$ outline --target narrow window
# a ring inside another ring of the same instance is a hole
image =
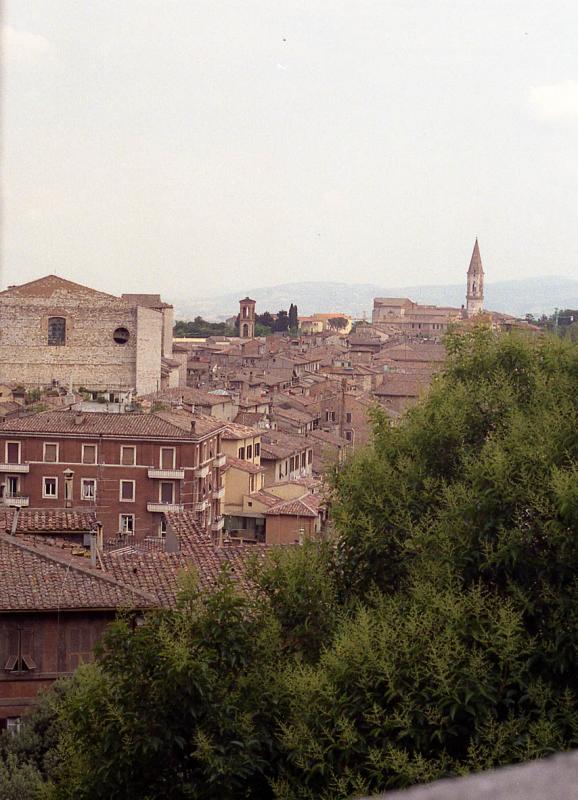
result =
[[[350,424],[352,421],[352,413],[350,412],[346,412],[346,423]]]
[[[9,654],[4,666],[5,670],[11,672],[27,672],[36,669],[36,664],[33,659],[32,655],[33,651],[33,630],[22,626],[18,625],[8,631],[8,648]]]
[[[160,486],[160,499],[161,503],[170,504],[174,503],[174,483],[170,481],[161,481]]]
[[[248,445],[246,451],[246,456],[247,460],[251,460],[252,458],[252,445]]]
[[[6,489],[6,496],[9,498],[14,498],[19,496],[20,486],[20,480],[18,476],[7,476]]]
[[[120,501],[127,502],[134,502],[135,498],[135,481],[131,480],[120,480]]]
[[[238,451],[238,458],[242,460],[245,458],[245,449],[244,447],[240,447]]]
[[[135,519],[133,514],[121,514],[119,518],[120,533],[125,534],[134,534],[135,528]]]
[[[50,346],[58,346],[66,344],[66,319],[62,317],[50,317],[48,320],[48,333],[47,344]]]
[[[97,449],[96,445],[86,444],[82,444],[82,463],[87,464],[95,464],[97,459],[96,458]]]
[[[307,451],[308,459],[308,464],[312,464],[313,455],[313,451],[314,450],[310,449]]]
[[[161,469],[165,469],[169,470],[175,468],[175,448],[161,447]]]
[[[44,443],[44,462],[54,463],[58,462],[59,448],[58,444],[54,443]]]
[[[6,447],[6,459],[7,463],[16,464],[20,463],[20,457],[21,449],[20,442],[7,442]]]
[[[136,448],[133,446],[121,446],[121,465],[131,466],[136,463]]]
[[[260,455],[260,444],[258,443],[257,442],[254,446],[254,453],[255,457],[259,457]]]
[[[94,501],[96,497],[96,480],[92,479],[82,478],[81,481],[81,496],[83,500]]]

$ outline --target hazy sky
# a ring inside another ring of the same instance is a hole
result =
[[[53,272],[107,291],[159,291],[174,301],[216,291],[302,280],[371,282],[386,286],[462,281],[477,233],[488,281],[546,274],[577,276],[578,210],[578,3],[554,1],[328,0],[8,0],[5,4],[3,175],[5,283],[18,283]]]

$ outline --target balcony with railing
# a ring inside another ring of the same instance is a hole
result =
[[[29,507],[29,497],[25,496],[20,493],[8,493],[3,496],[3,501],[5,505],[12,507],[18,508]]]
[[[226,464],[226,456],[224,453],[220,453],[215,457],[213,461],[214,467],[219,468],[223,468]]]
[[[171,502],[164,502],[162,500],[158,501],[147,502],[147,512],[181,513],[184,509],[184,505],[182,504]]]
[[[163,479],[168,480],[172,479],[179,480],[184,480],[185,474],[184,469],[174,469],[152,468],[148,468],[148,477],[154,479]]]
[[[225,489],[224,487],[220,487],[213,490],[213,498],[217,500],[218,499],[223,499],[225,495]]]
[[[209,506],[209,502],[207,499],[203,499],[192,504],[192,508],[194,512],[200,513],[205,511]]]
[[[212,523],[212,531],[216,533],[220,532],[223,529],[224,525],[224,517],[222,516],[218,516]]]
[[[17,473],[29,473],[30,467],[29,463],[10,463],[4,462],[0,464],[0,472],[4,472],[16,474]]]
[[[194,474],[195,478],[202,479],[208,476],[210,469],[210,464],[206,463],[196,468]]]

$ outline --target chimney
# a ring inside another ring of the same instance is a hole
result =
[[[81,413],[76,413],[74,419],[74,424],[78,426],[82,425],[84,423],[85,419],[85,415]]]
[[[193,435],[196,431],[196,421],[197,420],[193,419],[191,421],[191,433],[193,433]]]

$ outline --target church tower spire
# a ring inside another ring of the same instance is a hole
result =
[[[472,255],[467,275],[467,316],[471,317],[479,313],[483,310],[483,300],[484,296],[483,292],[484,274],[478,242],[476,238]]]

